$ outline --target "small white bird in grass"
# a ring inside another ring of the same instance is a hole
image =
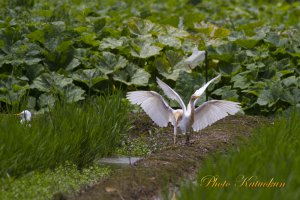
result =
[[[32,115],[30,111],[26,110],[22,111],[21,113],[15,114],[19,116],[20,116],[21,120],[20,121],[21,124],[28,124],[30,127],[29,121],[30,123]]]
[[[191,97],[189,102],[186,107],[179,95],[171,88],[166,84],[157,78],[157,82],[164,92],[167,97],[178,102],[182,109],[178,109],[174,110],[168,105],[162,96],[157,93],[153,91],[140,91],[128,92],[127,98],[132,104],[136,104],[140,105],[143,109],[156,124],[161,127],[166,127],[170,121],[174,127],[174,145],[176,142],[176,136],[179,128],[186,137],[186,144],[189,144],[190,134],[192,134],[192,130],[197,131],[201,130],[219,120],[229,115],[236,114],[241,108],[238,102],[234,102],[222,100],[214,100],[208,101],[204,103],[200,106],[195,109],[195,106],[199,98],[204,92],[209,85],[211,83],[221,76],[219,75],[208,82],[195,92]]]

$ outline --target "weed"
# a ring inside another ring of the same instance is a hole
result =
[[[2,179],[2,182],[0,188],[0,198],[3,200],[7,200],[12,199],[16,200],[31,199],[44,199],[51,199],[55,193],[56,196],[70,193],[74,191],[78,191],[82,186],[88,184],[92,184],[98,180],[102,177],[107,176],[111,171],[109,168],[95,165],[96,166],[91,166],[80,171],[78,170],[76,165],[70,163],[66,163],[59,166],[53,170],[47,170],[43,172],[39,172],[37,171],[29,173],[17,179],[12,178],[8,177]]]
[[[0,176],[16,176],[24,174],[34,170],[42,170],[55,167],[68,161],[75,163],[79,169],[90,164],[97,158],[111,154],[119,144],[123,134],[127,133],[129,123],[127,113],[127,106],[122,103],[121,96],[119,92],[112,95],[100,96],[80,104],[73,104],[61,103],[57,104],[46,114],[33,118],[30,128],[19,123],[19,119],[14,116],[7,116],[0,118]]]
[[[199,171],[197,183],[186,183],[181,187],[179,199],[236,199],[264,199],[299,199],[300,193],[297,187],[300,181],[299,168],[300,162],[300,149],[299,140],[300,126],[299,122],[300,116],[299,112],[295,112],[287,118],[283,117],[277,120],[273,125],[264,127],[256,131],[250,140],[241,143],[230,150],[225,154],[218,154],[210,157],[203,165]],[[282,183],[281,187],[273,187],[262,184],[270,182],[277,183]],[[225,181],[230,184],[222,185]]]

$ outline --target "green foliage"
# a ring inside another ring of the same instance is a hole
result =
[[[39,115],[35,115],[29,125],[20,124],[19,120],[17,116],[9,115],[2,115],[0,119],[0,177],[7,175],[12,176],[16,176],[24,174],[34,170],[42,170],[55,167],[68,161],[76,164],[78,168],[88,165],[98,158],[112,154],[117,146],[119,145],[123,134],[127,133],[129,126],[129,121],[127,115],[127,108],[126,104],[122,103],[120,92],[111,95],[101,96],[89,100],[84,103],[78,104],[70,104],[64,101],[55,104],[47,113]]]
[[[264,127],[257,130],[251,138],[245,142],[241,142],[236,146],[231,148],[226,154],[220,153],[210,157],[204,163],[199,171],[196,184],[186,183],[181,187],[179,199],[239,199],[243,196],[243,199],[299,199],[300,193],[298,189],[298,185],[300,181],[299,177],[300,153],[300,138],[299,134],[300,130],[300,123],[299,125],[300,116],[300,112],[290,112],[289,115],[277,119],[273,125]],[[285,183],[285,187],[259,187],[249,183],[258,181],[269,183],[273,177],[272,183],[277,182]],[[225,180],[231,185],[227,187],[218,186],[212,187],[212,182],[208,184],[208,179],[204,180],[203,177],[214,176],[219,178],[217,182],[223,184]]]
[[[127,156],[133,157],[131,156],[146,156],[150,154],[151,152],[150,148],[146,141],[145,142],[145,138],[141,137],[142,138],[138,138],[134,139],[128,138],[124,139],[124,143],[116,150],[116,154],[118,155]]]
[[[4,1],[0,11],[0,106],[9,106],[20,103],[27,96],[35,100],[34,108],[39,109],[45,106],[45,96],[55,102],[55,96],[75,102],[85,99],[92,95],[98,95],[103,89],[119,87],[130,90],[140,87],[152,87],[156,75],[180,89],[180,84],[188,85],[197,83],[179,81],[181,74],[189,73],[193,76],[204,77],[203,67],[192,70],[182,62],[191,54],[194,47],[208,51],[209,66],[209,79],[220,73],[224,74],[222,80],[212,91],[218,89],[213,98],[228,98],[227,92],[234,95],[232,99],[242,102],[247,112],[271,113],[283,110],[291,106],[299,106],[299,77],[300,37],[299,20],[300,6],[299,2],[278,0],[274,2],[252,1],[203,1],[171,0],[163,2],[155,1],[116,1],[112,0],[98,1],[68,0],[58,1]],[[67,86],[58,82],[52,85],[53,79],[64,82],[68,81]],[[5,83],[7,79],[11,80],[10,84]],[[52,87],[47,86],[46,81],[50,83]],[[49,87],[45,89],[42,85]]]
[[[16,179],[10,177],[6,177],[1,180],[0,193],[0,198],[3,200],[8,200],[12,199],[17,200],[31,199],[42,200],[47,199],[51,199],[55,196],[59,196],[59,194],[67,194],[72,192],[77,191],[83,186],[87,184],[92,184],[96,182],[101,178],[107,176],[111,171],[109,168],[95,165],[89,167],[82,170],[78,170],[76,165],[68,163],[59,166],[53,170],[47,170],[43,172],[35,171]]]

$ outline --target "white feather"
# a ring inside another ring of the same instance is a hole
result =
[[[157,125],[161,127],[166,127],[170,121],[171,122],[173,123],[173,110],[165,101],[162,96],[157,93],[153,91],[135,91],[133,92],[128,92],[127,95],[127,99],[133,104],[135,104],[140,105],[147,114]]]
[[[207,83],[197,90],[195,92],[193,95],[200,97],[204,92],[209,85],[214,81],[220,77],[222,75],[219,74],[218,76],[214,78],[207,82]]]
[[[21,123],[30,122],[31,120],[32,115],[30,111],[26,110],[23,111],[19,114],[21,118],[21,122],[20,120]]]
[[[194,120],[194,122],[192,126],[194,131],[198,131],[203,129],[208,126],[209,126],[219,120],[229,115],[233,115],[237,113],[241,108],[239,104],[240,103],[222,100],[212,100],[202,104],[202,105],[195,109]]]
[[[183,101],[180,96],[179,96],[177,92],[176,92],[170,87],[165,83],[158,78],[156,78],[157,80],[158,85],[159,85],[166,95],[166,96],[172,100],[173,100],[177,101],[184,111],[186,111],[186,107]]]

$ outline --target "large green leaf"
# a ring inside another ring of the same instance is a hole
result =
[[[287,87],[294,86],[292,85],[297,86],[299,87],[297,83],[297,79],[296,76],[291,76],[286,78],[285,78],[282,80],[283,84]]]
[[[176,68],[177,66],[177,68],[181,67],[181,65],[179,65],[184,63],[184,59],[183,55],[179,52],[173,50],[169,50],[165,52],[166,57],[172,68]]]
[[[242,90],[243,95],[244,94],[248,94],[256,96],[255,98],[257,98],[259,96],[260,92],[266,88],[267,84],[266,82],[260,81],[252,81],[253,84],[252,84],[248,87],[247,88]]]
[[[70,84],[63,88],[63,97],[66,102],[70,103],[79,101],[85,99],[84,97],[85,91],[83,90],[79,87],[74,85],[75,84]]]
[[[200,24],[196,24],[195,27],[195,28],[197,31],[206,35],[206,37],[210,38],[219,39],[225,38],[230,34],[230,30],[225,28],[219,27],[215,25],[210,23],[205,23],[203,20]]]
[[[102,57],[98,60],[98,64],[96,66],[100,71],[106,75],[110,74],[118,70],[123,68],[127,65],[128,61],[122,56],[113,54],[114,53],[106,52],[102,52]]]
[[[166,28],[168,35],[170,35],[174,37],[181,38],[185,38],[190,36],[190,34],[186,31],[185,30],[173,27],[174,26],[167,25]]]
[[[67,33],[65,32],[64,32],[66,28],[64,22],[52,22],[54,23],[47,24],[43,27],[44,37],[44,47],[51,52],[54,52],[62,42],[66,40]],[[40,40],[42,39],[37,38]]]
[[[169,35],[159,35],[158,37],[158,41],[162,44],[168,46],[173,47],[177,49],[181,47],[181,43],[180,39],[177,38],[173,36]]]
[[[10,26],[0,29],[0,50],[4,52],[6,54],[10,54],[11,50],[11,48],[17,44],[21,40],[22,34],[20,30],[20,27],[16,26],[16,27],[13,26]]]
[[[101,31],[106,24],[106,18],[100,17],[101,18],[96,18],[95,21],[93,19],[94,27],[95,32],[97,32]]]
[[[159,55],[162,48],[158,46],[155,45],[147,40],[141,39],[137,39],[139,40],[134,40],[131,44],[131,50],[130,52],[133,57],[143,58],[143,59],[151,57],[157,55]]]
[[[53,107],[57,99],[58,98],[52,95],[54,94],[44,93],[40,95],[38,99],[38,103],[41,108],[49,108]]]
[[[184,71],[192,72],[191,71],[191,69],[186,65],[185,65],[183,57],[181,54],[171,50],[166,52],[164,57],[159,57],[155,59],[154,64],[154,65],[159,73],[161,75],[168,79],[170,79],[176,81],[179,76],[180,73]]]
[[[266,65],[262,62],[256,62],[258,63],[253,63],[247,64],[246,68],[252,71],[258,69],[264,68],[265,66]]]
[[[87,34],[83,34],[79,39],[79,41],[81,41],[85,43],[86,44],[90,45],[94,47],[96,47],[100,45],[100,41],[96,39],[98,38],[97,37],[96,33],[85,33]]]
[[[220,62],[218,65],[221,72],[222,72],[228,75],[233,75],[239,72],[241,67],[242,66],[238,63],[231,63],[227,64],[229,63]]]
[[[121,69],[114,73],[113,78],[115,81],[119,81],[127,85],[143,86],[147,86],[148,84],[149,79],[151,75],[146,71],[142,68],[140,68],[137,66],[131,63],[130,63],[123,69]]]
[[[179,76],[180,72],[185,70],[181,69],[183,68],[173,68],[170,64],[166,58],[157,58],[154,63],[154,64],[160,75],[164,76],[165,78],[170,79],[176,81]]]
[[[228,36],[228,39],[238,45],[242,47],[247,49],[251,49],[257,45],[261,40],[263,40],[266,35],[267,34],[263,31],[257,31],[259,32],[255,35],[250,37],[245,35],[244,32],[232,32],[230,36]]]
[[[41,43],[42,44],[44,44],[46,40],[45,37],[45,32],[42,30],[38,30],[40,29],[36,30],[32,32],[27,35],[28,38],[33,41],[37,41]]]
[[[74,53],[73,42],[71,41],[61,41],[58,39],[53,39],[56,41],[49,41],[49,43],[47,46],[49,49],[43,52],[46,59],[45,60],[45,61],[49,66],[50,69],[53,70],[57,69],[61,67],[67,67],[67,66],[73,58]]]
[[[8,75],[0,75],[0,102],[4,102],[8,104],[16,104],[20,103],[21,98],[24,96],[29,88],[29,86],[26,81],[24,81],[20,80]]]
[[[108,49],[114,49],[122,47],[126,43],[128,39],[126,37],[122,37],[118,39],[110,37],[106,37],[108,38],[104,38],[101,42],[100,47],[101,50]]]
[[[300,104],[300,88],[291,88],[289,89],[285,89],[282,94],[281,96],[281,100],[289,103],[290,105],[295,106],[298,104]]]
[[[78,58],[73,58],[69,64],[67,65],[65,69],[68,71],[71,71],[78,67],[81,63]]]
[[[238,101],[239,94],[238,96],[237,90],[234,89],[233,90],[231,86],[224,86],[222,87],[217,89],[212,92],[212,96],[213,95],[221,96],[221,99],[225,100]]]
[[[51,73],[45,73],[38,77],[34,80],[32,85],[31,86],[32,89],[37,89],[38,91],[47,93],[49,95],[55,96],[67,102],[74,102],[85,99],[84,98],[84,93],[86,92],[79,87],[73,84],[73,80],[72,78],[68,78],[54,72]]]
[[[36,65],[31,65],[26,67],[26,71],[25,74],[26,76],[29,80],[31,82],[37,77],[45,71],[45,67],[41,64],[34,64]]]
[[[244,48],[248,48],[250,49],[256,46],[260,41],[260,40],[248,38],[246,39],[239,39],[235,41],[236,44]]]
[[[267,37],[266,37],[264,41],[265,41],[275,46],[280,46],[280,37],[277,33],[271,32],[270,32]]]
[[[161,34],[166,32],[165,28],[162,26],[158,24],[152,23],[152,22],[148,20],[144,20],[139,18],[131,18],[128,22],[128,27],[131,34],[136,35],[142,35],[140,36],[149,35],[156,35]]]
[[[284,90],[281,84],[279,83],[275,83],[269,82],[268,87],[267,87],[263,90],[260,93],[257,100],[257,104],[261,105],[262,106],[266,106],[266,105],[270,107],[274,105],[280,98],[284,93]]]
[[[73,82],[72,78],[67,78],[62,75],[61,75],[54,72],[50,73],[44,73],[38,77],[34,80],[32,86],[31,84],[31,88],[36,89],[42,92],[50,92],[54,91],[58,88],[63,88],[69,85]]]
[[[269,90],[263,90],[260,94],[257,100],[257,103],[262,106],[265,106],[269,104],[273,104],[277,102],[276,101],[280,98],[277,98],[273,97],[272,92]]]
[[[209,47],[209,52],[208,54],[211,58],[221,60],[230,63],[234,58],[235,53],[239,52],[242,49],[236,45],[232,43],[228,43],[226,44],[222,44],[218,46],[215,48]]]
[[[102,73],[99,69],[87,69],[83,70],[79,70],[72,74],[71,76],[73,79],[73,80],[84,83],[85,84],[90,88],[91,88],[98,83],[104,80],[108,80],[108,77]]]
[[[246,75],[242,75],[238,74],[236,75],[231,79],[234,84],[234,86],[233,84],[234,88],[236,88],[245,89],[250,86],[251,83],[250,82],[247,78]]]

